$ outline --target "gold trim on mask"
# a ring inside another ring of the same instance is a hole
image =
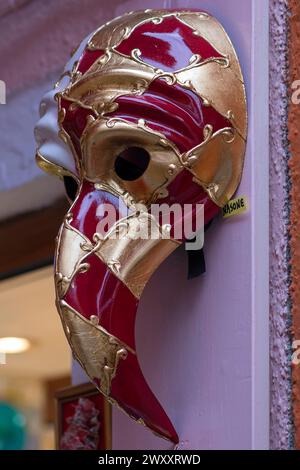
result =
[[[148,281],[157,268],[181,243],[181,242],[171,238],[169,234],[169,226],[160,226],[153,215],[146,212],[135,213],[117,221],[100,242],[98,233],[96,244],[90,243],[86,244],[84,248],[89,254],[95,253],[112,272],[113,274],[125,284],[135,297],[139,299]]]
[[[35,155],[36,162],[40,169],[51,175],[56,176],[62,178],[65,176],[69,176],[76,180],[78,184],[80,183],[78,178],[75,174],[61,166],[48,160],[41,154],[39,150],[36,151],[36,157]]]
[[[98,116],[113,112],[117,107],[115,100],[119,97],[125,95],[140,95],[146,90],[151,82],[155,77],[153,69],[148,64],[143,65],[138,62],[133,60],[114,51],[106,50],[105,54],[95,61],[93,65],[76,81],[71,83],[66,89],[57,95],[78,105],[90,110]]]
[[[103,245],[101,249],[96,253],[107,265],[111,270],[130,290],[136,298],[140,298],[147,283],[160,264],[181,244],[171,239],[141,240],[131,240],[127,238],[123,238],[118,242],[108,239]]]
[[[207,191],[211,199],[218,205],[222,207],[228,202],[227,195],[234,193],[235,189],[238,185],[242,169],[242,162],[238,157],[243,151],[245,143],[239,134],[232,128],[225,128],[214,133],[211,127],[203,143],[182,155],[182,160],[189,170],[194,176],[193,180]]]
[[[67,133],[63,127],[63,122],[65,118],[66,113],[65,109],[61,107],[61,96],[58,92],[55,97],[57,101],[58,105],[58,118],[59,132],[59,136],[66,145],[68,145],[71,150],[75,163],[77,171],[80,176],[81,173],[81,163],[78,155],[75,149],[71,138],[68,133]]]
[[[78,361],[83,365],[87,373],[92,380],[98,379],[100,382],[99,390],[107,397],[110,393],[111,383],[117,372],[118,365],[120,360],[126,360],[128,353],[137,354],[131,348],[109,333],[102,327],[94,323],[96,316],[92,320],[88,320],[62,300],[58,302],[58,309],[60,314],[67,338]]]
[[[163,17],[170,16],[170,13],[163,10],[159,10],[145,9],[147,10],[133,11],[113,19],[97,29],[89,41],[87,46],[89,50],[104,50],[113,48],[118,46],[123,40],[128,38],[134,29],[144,23],[152,20],[152,21],[157,23],[161,22]]]
[[[228,64],[239,80],[241,79],[241,72],[237,56],[232,43],[224,28],[218,20],[212,16],[206,13],[188,12],[178,12],[177,17],[180,21],[194,30],[194,35],[201,37],[211,44],[217,52],[228,60]]]
[[[114,336],[110,334],[103,328],[88,320],[71,307],[65,301],[57,301],[57,307],[67,339],[73,352],[75,358],[92,381],[96,379],[100,380],[100,385],[95,384],[101,393],[104,395],[108,402],[115,406],[127,416],[142,425],[146,427],[155,435],[168,441],[166,437],[162,436],[146,426],[145,422],[142,418],[138,418],[129,413],[113,398],[109,395],[112,381],[116,375],[120,360],[126,360],[128,353],[137,354],[134,350]]]
[[[55,280],[59,298],[63,298],[66,294],[70,286],[72,281],[77,273],[85,273],[89,268],[89,263],[84,261],[91,253],[87,254],[82,247],[91,241],[80,232],[71,226],[70,223],[72,220],[72,215],[69,211],[65,218],[59,234],[59,251],[56,264]]]
[[[142,418],[137,418],[128,412],[113,398],[109,395],[112,381],[116,375],[118,366],[120,360],[126,360],[129,352],[136,355],[136,352],[99,326],[95,329],[92,323],[87,320],[64,301],[60,301],[57,306],[66,336],[75,357],[92,382],[96,379],[100,380],[100,385],[95,384],[100,392],[104,395],[108,402],[115,406],[127,416],[142,425],[148,428]],[[167,439],[149,428],[152,433],[160,438]],[[86,344],[95,346],[91,352],[89,347],[85,348]],[[101,350],[99,352],[99,343],[103,341]],[[100,359],[102,367],[98,368],[100,364],[98,355],[101,355]],[[89,358],[84,363],[85,357]],[[84,355],[82,353],[84,347]]]
[[[114,192],[121,194],[128,192],[136,203],[143,203],[147,206],[168,195],[166,187],[183,168],[180,159],[180,153],[176,146],[163,135],[150,129],[142,119],[136,124],[117,118],[106,119],[101,117],[88,124],[81,138],[81,145],[84,157],[83,165],[86,179],[95,183],[104,184]],[[141,177],[133,181],[125,181],[118,177],[114,169],[114,163],[117,156],[130,146],[141,147],[147,151],[151,158],[147,169]]]
[[[244,140],[246,139],[247,129],[246,99],[244,85],[239,81],[233,73],[231,67],[223,68],[213,62],[202,67],[184,70],[176,74],[176,83],[192,91],[205,100],[206,104],[213,107],[217,112],[230,121],[232,125],[238,132]],[[235,87],[231,88],[233,83],[235,83]]]
[[[68,213],[60,230],[57,245],[55,281],[58,298],[62,299],[66,294],[76,274],[83,274],[89,270],[88,258],[93,254],[99,257],[111,272],[126,285],[135,297],[139,299],[146,284],[156,269],[182,242],[170,238],[169,225],[160,226],[155,217],[147,212],[140,211],[132,214],[117,221],[105,235],[94,233],[93,242],[70,225],[72,214]]]

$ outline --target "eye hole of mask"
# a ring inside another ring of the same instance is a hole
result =
[[[70,176],[64,176],[63,181],[64,179],[64,184],[66,193],[69,200],[72,202],[75,200],[77,193],[78,189],[78,185],[75,179]]]
[[[143,175],[147,168],[149,164],[150,160],[150,155],[144,148],[140,147],[133,146],[129,147],[119,154],[116,159],[114,165],[116,174],[122,179],[126,181],[133,181],[137,179]]]

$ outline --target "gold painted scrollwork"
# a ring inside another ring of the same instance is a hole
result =
[[[97,379],[100,383],[99,388],[104,395],[109,396],[111,387],[111,383],[116,375],[119,362],[126,359],[129,352],[135,355],[135,351],[110,334],[102,327],[96,324],[94,319],[88,320],[81,315],[68,305],[64,300],[58,301],[58,306],[68,340],[76,357],[91,379]]]

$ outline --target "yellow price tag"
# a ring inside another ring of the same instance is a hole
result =
[[[247,203],[247,199],[245,196],[241,196],[237,198],[230,201],[222,208],[223,218],[227,218],[239,215],[247,211],[248,209]]]

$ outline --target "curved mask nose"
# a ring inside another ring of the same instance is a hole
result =
[[[79,195],[70,209],[61,227],[57,243],[55,271],[57,306],[68,340],[76,358],[97,387],[111,402],[115,403],[131,417],[143,424],[159,435],[176,443],[178,439],[176,432],[169,418],[149,387],[142,373],[138,359],[135,341],[135,322],[139,299],[146,283],[159,264],[178,246],[178,242],[170,239],[163,239],[159,229],[155,238],[138,238],[135,234],[149,225],[149,217],[145,214],[130,212],[118,196],[95,188],[93,184],[84,182]],[[104,227],[110,206],[115,215],[110,227]]]

